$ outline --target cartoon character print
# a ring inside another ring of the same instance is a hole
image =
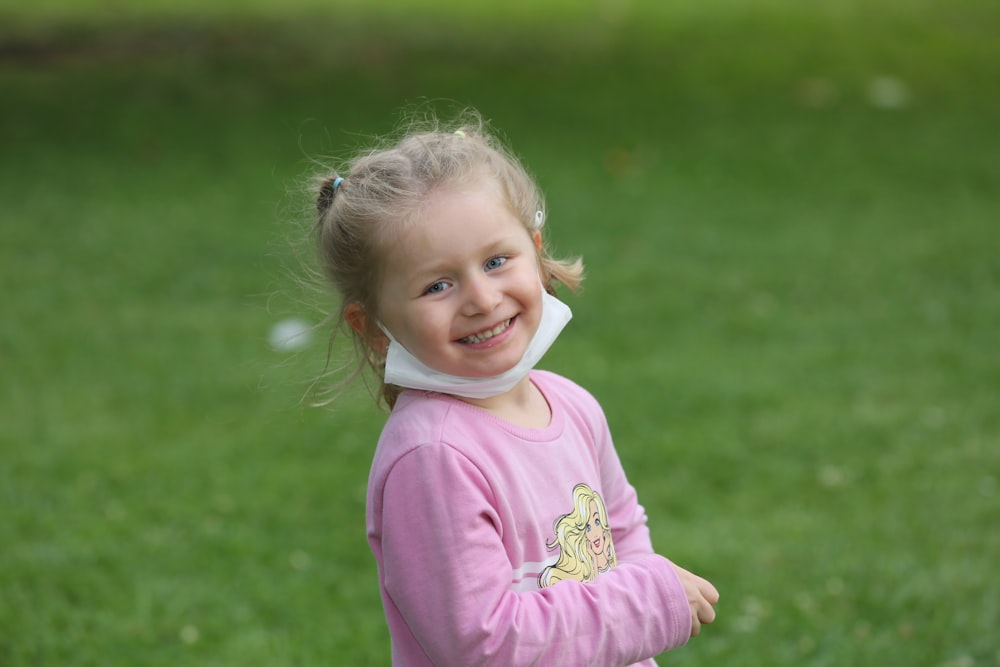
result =
[[[558,518],[554,524],[555,539],[547,544],[549,550],[560,549],[560,554],[556,563],[545,568],[539,575],[539,584],[543,589],[567,578],[583,582],[590,581],[617,564],[612,537],[604,502],[600,495],[586,484],[576,484],[573,490],[573,511]]]

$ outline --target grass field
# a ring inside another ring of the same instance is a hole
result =
[[[325,360],[321,335],[297,353],[274,351],[266,340],[274,323],[291,316],[317,320],[328,306],[296,286],[294,245],[309,224],[303,186],[317,164],[392,128],[402,107],[430,101],[443,110],[474,105],[507,135],[548,193],[550,231],[561,254],[583,254],[589,274],[572,323],[541,365],[579,380],[603,402],[629,475],[647,509],[657,549],[714,581],[722,592],[718,622],[662,665],[1000,666],[1000,136],[1000,6],[987,2],[661,2],[505,3],[505,10],[454,2],[401,3],[386,17],[358,2],[148,3],[45,2],[0,12],[0,279],[10,302],[0,326],[0,665],[384,665],[390,652],[363,520],[366,475],[382,419],[361,387],[327,409],[308,408],[300,399]]]

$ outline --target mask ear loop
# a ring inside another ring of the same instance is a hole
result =
[[[392,345],[401,346],[391,333],[386,326],[383,325],[380,321],[376,321],[377,326],[386,337],[388,338],[389,342],[383,351],[377,352],[382,358],[383,362],[388,355],[389,350]]]
[[[394,343],[398,343],[387,327],[385,327],[379,320],[377,323],[378,328],[389,338],[390,342]]]

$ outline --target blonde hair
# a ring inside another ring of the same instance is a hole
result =
[[[362,375],[367,365],[381,381],[385,359],[366,343],[376,335],[378,307],[375,297],[384,268],[381,261],[383,250],[415,215],[428,196],[439,188],[465,184],[484,177],[496,180],[511,211],[531,234],[544,223],[545,205],[541,192],[520,161],[489,131],[483,119],[474,112],[465,112],[452,127],[445,127],[435,119],[412,124],[399,142],[362,153],[348,164],[343,176],[335,171],[317,178],[317,219],[315,233],[321,269],[340,297],[339,310],[330,316],[335,325],[330,344],[339,330],[348,332],[354,341],[359,363],[352,374],[337,388]],[[552,257],[544,240],[538,257],[546,289],[554,295],[554,283],[561,283],[576,292],[584,274],[580,258],[567,261]],[[346,324],[346,310],[353,303],[364,309],[366,330],[359,333]],[[383,382],[380,397],[391,409],[401,389]]]
[[[587,550],[587,531],[590,526],[591,501],[597,505],[601,531],[608,536],[606,547],[609,566],[613,567],[617,565],[616,553],[611,539],[606,507],[600,494],[583,482],[573,488],[574,507],[573,511],[558,518],[554,524],[555,539],[547,543],[548,550],[560,548],[560,554],[556,563],[543,569],[539,576],[540,587],[546,587],[564,579],[574,579],[578,581],[589,581],[595,579],[598,573],[592,558]]]

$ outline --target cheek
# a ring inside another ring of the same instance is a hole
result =
[[[540,311],[542,302],[542,286],[537,277],[531,276],[522,278],[518,283],[517,294],[518,300],[527,307]]]
[[[535,326],[540,325],[542,319],[543,307],[542,299],[541,299],[540,295],[532,298],[530,302],[530,309],[532,321]]]
[[[432,342],[447,334],[447,329],[432,310],[424,309],[419,310],[405,309],[397,313],[384,324],[402,345],[415,354]]]

